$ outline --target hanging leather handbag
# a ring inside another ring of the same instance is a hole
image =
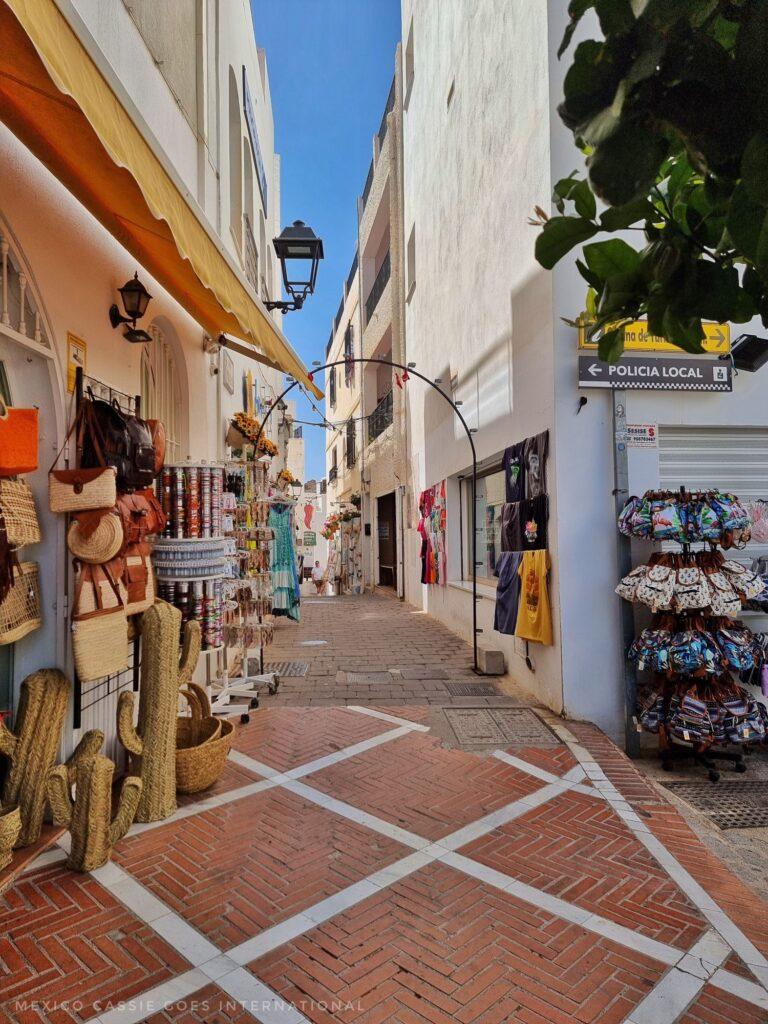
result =
[[[112,508],[116,501],[116,469],[106,464],[98,431],[98,424],[94,424],[87,410],[91,403],[83,402],[49,471],[49,507],[53,513],[63,513]],[[98,463],[95,467],[59,470],[55,467],[71,435],[77,427],[77,448],[82,448],[87,437],[96,455]]]
[[[126,546],[144,541],[147,536],[161,534],[165,527],[167,518],[154,492],[150,489],[129,494],[122,494],[118,497],[117,510],[122,520]]]
[[[143,543],[136,543],[128,546],[124,551],[122,556],[124,565],[122,577],[122,583],[126,592],[126,614],[130,616],[144,612],[155,602],[155,588],[150,553],[150,545]]]
[[[85,438],[81,465],[87,468],[100,464],[101,457],[116,470],[118,491],[129,492],[149,487],[156,477],[155,466],[156,455],[149,424],[140,418],[122,413],[116,398],[109,402],[93,398],[91,393],[89,401],[83,404],[91,428]],[[92,442],[96,437],[100,441],[102,455]]]
[[[152,441],[155,451],[154,473],[156,477],[160,472],[164,464],[166,447],[166,432],[164,424],[159,420],[151,419],[146,421],[150,430]]]
[[[8,406],[0,396],[0,477],[14,476],[36,470],[38,466],[38,442],[39,436],[37,408],[17,408]]]

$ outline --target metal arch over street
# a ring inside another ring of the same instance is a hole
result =
[[[471,546],[472,556],[472,619],[473,641],[473,669],[478,674],[485,674],[480,671],[478,656],[478,644],[477,605],[478,601],[477,586],[477,519],[476,506],[477,462],[476,450],[471,428],[467,424],[457,405],[434,381],[410,366],[379,358],[351,357],[330,362],[312,369],[311,376],[330,368],[351,363],[384,365],[400,370],[409,377],[414,376],[428,384],[449,404],[462,425],[468,439],[472,456],[472,541]],[[294,379],[275,399],[261,422],[254,444],[258,445],[268,419],[287,394],[302,383]]]

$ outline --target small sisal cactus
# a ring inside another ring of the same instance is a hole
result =
[[[109,860],[114,844],[125,835],[134,818],[142,787],[141,779],[129,777],[124,781],[114,819],[112,817],[112,781],[115,766],[111,760],[99,754],[87,758],[81,757],[73,769],[61,764],[48,773],[47,791],[55,823],[70,829],[71,845],[67,865],[70,869],[83,872],[97,869]],[[71,796],[71,783],[73,776],[76,788],[74,803]]]
[[[119,699],[117,723],[120,740],[130,753],[140,759],[140,775],[143,785],[135,820],[142,822],[161,820],[171,815],[176,809],[176,778],[175,774],[176,740],[179,689],[190,681],[200,652],[200,629],[198,621],[186,623],[182,656],[179,660],[179,646],[181,631],[181,612],[166,602],[158,601],[143,615],[141,677],[137,727],[133,725],[133,693],[122,693]]]
[[[11,732],[0,719],[0,751],[10,759],[11,763],[3,788],[2,805],[19,805],[22,825],[16,844],[17,848],[29,846],[39,838],[45,814],[47,774],[55,763],[69,699],[70,683],[62,673],[55,669],[44,669],[30,675],[22,682],[15,729]],[[74,765],[80,758],[98,752],[103,741],[103,734],[95,730],[84,735],[69,762]]]

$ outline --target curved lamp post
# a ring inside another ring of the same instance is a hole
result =
[[[468,426],[457,405],[435,381],[418,372],[412,364],[407,366],[386,359],[376,358],[350,357],[327,363],[321,366],[313,366],[312,374],[332,367],[354,363],[378,364],[401,370],[409,376],[414,376],[428,384],[444,398],[460,421],[468,439],[472,455],[472,513],[471,517],[472,539],[471,543],[472,561],[472,608],[473,638],[473,668],[476,673],[482,674],[478,661],[478,643],[477,638],[480,631],[477,625],[477,570],[478,566],[477,555],[476,491],[477,479],[477,462],[476,451],[473,437],[474,429]],[[270,406],[262,421],[254,443],[257,447],[268,419],[289,392],[299,385],[298,381],[292,380]]]

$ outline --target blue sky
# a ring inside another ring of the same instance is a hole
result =
[[[307,222],[324,241],[325,260],[320,264],[316,291],[302,310],[284,316],[283,331],[308,366],[314,358],[324,361],[325,348],[355,249],[357,230],[356,200],[362,190],[372,153],[372,138],[379,125],[393,76],[395,48],[400,36],[400,0],[251,0],[258,45],[266,49],[275,125],[276,149],[282,159],[281,206],[283,226],[298,218]],[[318,427],[304,427],[307,479],[325,475],[325,431]],[[299,418],[319,420],[303,397],[298,398]]]

